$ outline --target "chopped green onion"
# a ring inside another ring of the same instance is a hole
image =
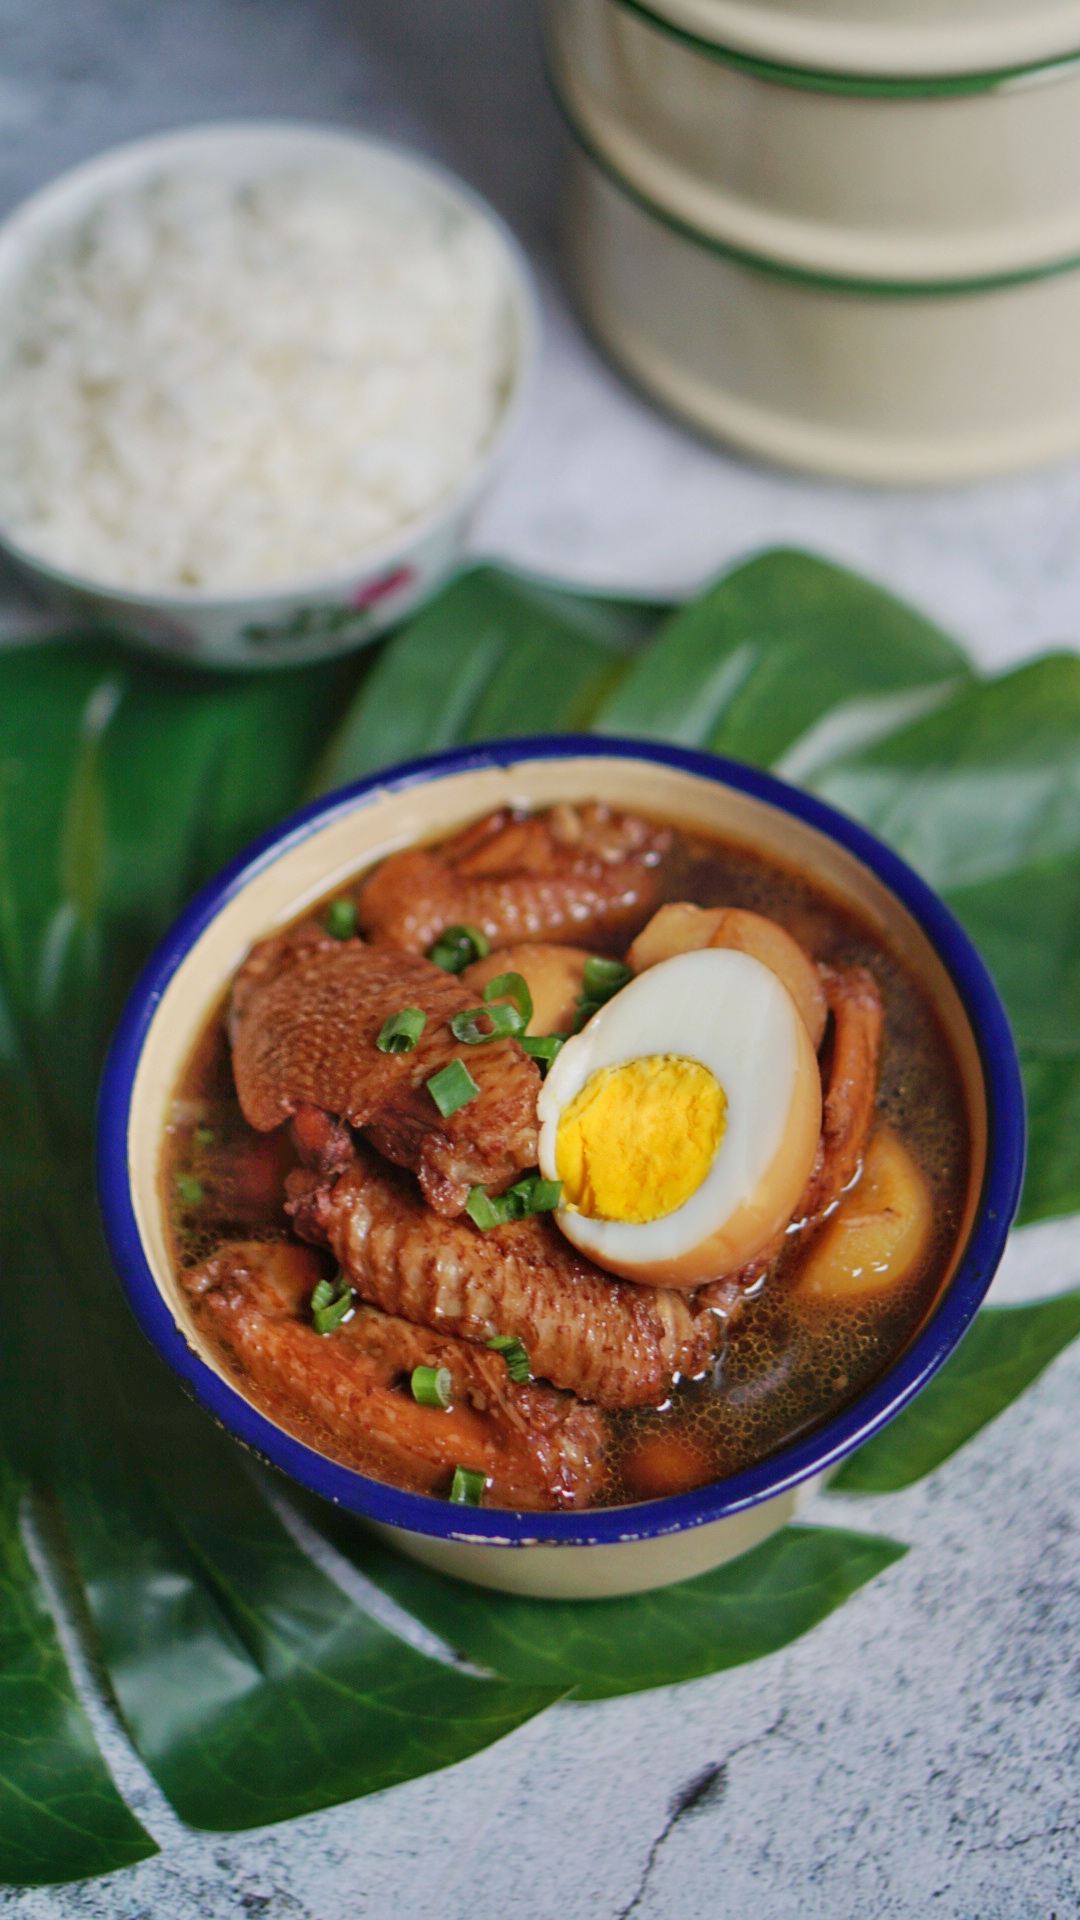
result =
[[[342,897],[331,900],[325,918],[325,929],[334,939],[345,940],[354,935],[356,928],[356,903],[350,899]]]
[[[490,950],[489,943],[482,930],[470,923],[462,923],[447,927],[428,951],[428,957],[445,971],[459,973],[476,960],[485,958]]]
[[[502,1210],[501,1199],[493,1201],[481,1184],[470,1188],[465,1210],[472,1221],[482,1231],[486,1231],[505,1222],[513,1216]]]
[[[529,1057],[539,1062],[544,1073],[560,1051],[568,1036],[561,1034],[554,1034],[546,1036],[521,1036],[520,1044]]]
[[[449,1369],[419,1365],[412,1370],[410,1385],[414,1400],[421,1405],[446,1409],[451,1405],[452,1393],[452,1377]]]
[[[189,1207],[195,1207],[200,1205],[205,1197],[202,1182],[197,1178],[188,1174],[181,1173],[176,1176],[176,1187],[182,1201]]]
[[[525,979],[520,973],[511,971],[496,976],[484,987],[482,996],[486,1004],[510,999],[521,1016],[523,1027],[527,1027],[533,1016],[534,1008],[530,990]]]
[[[486,1476],[481,1472],[468,1469],[459,1465],[455,1469],[449,1496],[450,1503],[479,1506],[486,1486]]]
[[[414,1007],[406,1007],[389,1017],[384,1023],[376,1039],[376,1047],[383,1053],[396,1055],[414,1050],[426,1026],[426,1015],[422,1010]]]
[[[452,1016],[449,1023],[453,1035],[466,1045],[476,1045],[506,1036],[520,1036],[527,1022],[515,1006],[507,1004],[496,1004],[462,1011]],[[480,1020],[488,1023],[485,1029],[480,1026]]]
[[[194,1138],[197,1145],[204,1148],[213,1145],[216,1137],[214,1129],[206,1126],[200,1126],[195,1129]]]
[[[490,1196],[482,1185],[471,1187],[466,1204],[466,1211],[477,1227],[482,1231],[541,1212],[550,1211],[558,1206],[561,1196],[562,1182],[543,1179],[537,1174],[517,1183],[500,1196]]]
[[[632,969],[624,963],[609,957],[591,956],[586,960],[583,972],[583,985],[585,994],[590,998],[604,1002],[626,985],[633,976]]]
[[[518,1384],[527,1383],[531,1376],[530,1364],[527,1350],[519,1337],[510,1335],[496,1335],[485,1342],[489,1348],[502,1354],[511,1380]]]
[[[633,978],[632,970],[622,962],[609,957],[591,956],[586,960],[583,972],[583,992],[576,1000],[575,1032],[580,1032],[596,1012]]]
[[[531,1181],[526,1212],[533,1213],[552,1211],[558,1207],[561,1199],[562,1185],[561,1180],[546,1180],[537,1176]]]
[[[479,1095],[480,1088],[461,1059],[455,1059],[426,1081],[426,1087],[443,1117],[449,1117]]]
[[[350,1317],[354,1310],[355,1296],[343,1274],[339,1273],[334,1283],[324,1279],[318,1282],[311,1296],[312,1321],[316,1332],[322,1335],[328,1334]]]

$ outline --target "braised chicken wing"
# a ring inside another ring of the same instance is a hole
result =
[[[831,1062],[824,1094],[821,1139],[818,1157],[795,1218],[811,1223],[823,1217],[857,1175],[875,1110],[883,1018],[882,996],[872,973],[862,966],[842,970],[822,965],[819,969],[833,1022]]]
[[[533,1374],[607,1408],[660,1404],[678,1375],[698,1375],[711,1359],[718,1329],[711,1314],[696,1314],[686,1295],[615,1281],[577,1253],[546,1217],[534,1216],[481,1232],[468,1222],[443,1220],[427,1208],[411,1184],[363,1152],[329,1191],[294,1174],[291,1209],[298,1232],[328,1246],[362,1297],[409,1320],[481,1343],[498,1334],[517,1336],[526,1349]]]
[[[425,953],[449,925],[468,924],[479,927],[493,946],[540,941],[578,944],[599,938],[608,942],[641,921],[660,898],[662,868],[672,849],[672,830],[591,802],[576,808],[562,805],[528,816],[503,808],[437,848],[416,848],[388,857],[359,891],[358,916],[361,929],[375,945]]]
[[[547,1387],[512,1383],[502,1356],[363,1305],[330,1334],[320,1335],[310,1323],[309,1302],[322,1271],[313,1250],[287,1242],[226,1242],[203,1264],[181,1275],[195,1324],[227,1362],[239,1385],[254,1387],[281,1423],[331,1457],[417,1491],[445,1493],[458,1466],[483,1474],[494,1503],[525,1509],[585,1505],[599,1482],[605,1437],[602,1415]],[[418,1405],[408,1386],[415,1367],[446,1368],[453,1382],[450,1407]]]

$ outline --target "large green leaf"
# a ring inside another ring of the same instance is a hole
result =
[[[194,1826],[227,1831],[277,1821],[380,1789],[454,1763],[501,1737],[551,1703],[550,1686],[514,1686],[472,1677],[415,1651],[347,1599],[295,1543],[248,1479],[233,1445],[181,1400],[166,1380],[145,1378],[126,1410],[137,1413],[138,1455],[130,1426],[119,1449],[116,1422],[106,1447],[97,1431],[60,1478],[60,1493],[116,1696],[133,1741],[179,1814]]]
[[[48,1361],[27,1370],[25,1406],[36,1388],[33,1451],[39,1470],[47,1469],[64,1517],[115,1696],[134,1743],[178,1812],[192,1824],[227,1831],[287,1818],[445,1766],[487,1745],[550,1704],[551,1692],[482,1681],[453,1671],[404,1645],[343,1596],[293,1541],[252,1485],[238,1448],[194,1408],[143,1342],[112,1287],[88,1192],[69,1172],[46,1159],[50,1193],[47,1240],[35,1236],[28,1192],[21,1207],[24,1291],[5,1322],[17,1350]]]
[[[946,897],[990,966],[1008,1009],[1018,1046],[1052,1057],[1074,1056],[1080,1043],[1080,842],[1072,853],[1019,864],[1004,876],[947,890]]]
[[[1080,1206],[1080,1057],[1080,658],[1054,654],[990,682],[976,681],[959,650],[918,615],[864,581],[806,555],[775,551],[744,564],[668,621],[597,710],[598,729],[674,739],[775,767],[873,828],[943,891],[985,955],[1002,991],[1023,1055],[1033,1147],[1021,1217],[1030,1221]]]
[[[13,1456],[55,1488],[116,1697],[139,1749],[178,1809],[190,1820],[226,1829],[286,1817],[444,1765],[485,1745],[545,1705],[551,1695],[465,1677],[405,1647],[342,1596],[295,1545],[250,1486],[239,1450],[209,1427],[140,1338],[115,1288],[97,1231],[89,1170],[91,1096],[110,1006],[149,940],[208,869],[292,802],[335,709],[336,676],[227,684],[171,682],[101,648],[0,659],[0,758],[8,788],[48,796],[25,842],[17,831],[25,810],[8,808],[0,835],[0,1022],[5,1208],[1,1423]]]
[[[1023,1049],[1021,1059],[1027,1101],[1029,1137],[1027,1169],[1018,1220],[1020,1225],[1080,1210],[1080,1153],[1076,1150],[1080,1134],[1080,1051],[1067,1057],[1042,1055]]]
[[[743,565],[647,641],[660,609],[583,597],[479,568],[458,580],[370,662],[262,678],[201,681],[98,644],[0,655],[0,1174],[6,1192],[0,1264],[0,1430],[17,1472],[51,1484],[62,1512],[118,1704],[138,1746],[185,1818],[222,1829],[275,1819],[442,1766],[486,1744],[571,1686],[582,1699],[685,1679],[770,1652],[805,1630],[901,1552],[895,1543],[824,1529],[790,1529],[740,1561],[664,1594],[579,1608],[471,1592],[366,1543],[341,1519],[323,1518],[377,1584],[500,1679],[485,1680],[427,1659],[386,1631],[318,1571],[251,1484],[237,1450],[192,1408],[132,1327],[89,1221],[88,1146],[93,1089],[104,1042],[136,964],[194,887],[242,843],[305,793],[444,744],[587,724],[708,745],[785,771],[865,818],[944,887],[996,969],[1022,1040],[1033,1124],[1028,1218],[1080,1205],[1080,1064],[1077,891],[1080,680],[1071,655],[983,684],[944,635],[879,590],[809,556],[779,552]],[[1054,1320],[982,1319],[953,1363],[947,1404],[931,1388],[894,1427],[909,1477],[928,1469],[1008,1401],[1077,1329],[1062,1307]],[[35,1741],[3,1748],[3,1787],[34,1797],[35,1778],[92,1779],[81,1842],[115,1865],[115,1845],[150,1846],[134,1825],[125,1829],[52,1641],[57,1712],[42,1710]],[[0,1589],[0,1686],[20,1700],[25,1620],[48,1624],[16,1553],[16,1579]],[[74,1869],[62,1836],[27,1877],[62,1878]],[[866,1450],[846,1475],[893,1472]]]
[[[805,553],[781,550],[760,555],[732,571],[698,599],[674,615],[601,706],[594,721],[599,731],[643,736],[709,748],[769,767],[788,755],[790,777],[801,778],[805,768],[831,758],[849,744],[893,730],[905,717],[939,697],[944,684],[969,677],[970,665],[958,648],[925,619],[872,584]],[[794,759],[799,744],[803,766]]]
[[[573,1690],[579,1700],[606,1698],[691,1679],[766,1656],[800,1636],[905,1553],[906,1547],[892,1540],[829,1528],[789,1526],[736,1560],[684,1583],[628,1598],[588,1602],[536,1602],[506,1593],[471,1588],[420,1568],[379,1546],[343,1515],[324,1515],[323,1528],[362,1572],[467,1658],[519,1683]]]
[[[814,790],[873,828],[941,890],[965,888],[1010,876],[1032,864],[1070,857],[1080,846],[1080,655],[1051,654],[991,680],[961,684],[936,711],[831,764],[808,780]]]
[[[158,1852],[157,1846],[126,1807],[105,1767],[84,1712],[76,1698],[43,1591],[31,1567],[19,1533],[20,1490],[15,1477],[0,1456],[0,1882],[34,1886],[86,1878],[129,1866]]]
[[[906,1487],[933,1470],[1010,1404],[1080,1332],[1080,1290],[1027,1306],[983,1309],[958,1349],[914,1403],[845,1463],[830,1484],[839,1491],[886,1493]]]
[[[1080,1103],[1080,657],[1060,654],[1046,657],[989,681],[958,687],[936,711],[827,766],[809,781],[814,790],[876,830],[941,890],[980,948],[997,980],[1021,1049],[1029,1104],[1032,1152],[1022,1218],[1033,1220],[1080,1205],[1080,1129],[1072,1123]]]
[[[462,575],[389,643],[346,718],[319,772],[318,785],[325,790],[405,759],[475,740],[580,728],[586,726],[599,699],[624,668],[625,656],[653,628],[662,610],[631,601],[617,602],[561,593],[484,568]]]
[[[0,956],[5,992],[59,1120],[88,1138],[102,1052],[136,967],[191,893],[245,842],[294,804],[345,681],[341,668],[219,682],[160,672],[113,647],[94,645],[7,652],[0,657]]]

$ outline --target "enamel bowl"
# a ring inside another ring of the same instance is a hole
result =
[[[1080,59],[1056,62],[1017,75],[966,77],[932,88],[924,81],[849,80],[751,61],[622,0],[546,0],[547,45],[552,77],[568,118],[632,188],[702,235],[811,273],[897,282],[967,279],[1020,272],[1080,258]]]
[[[705,234],[635,187],[578,129],[567,210],[570,264],[583,313],[603,348],[647,393],[703,431],[761,459],[843,479],[891,485],[944,484],[973,480],[1065,458],[1080,448],[1080,261],[975,280],[914,282],[850,279],[794,266]]]
[[[0,227],[0,327],[27,267],[54,235],[67,231],[109,193],[151,181],[165,172],[234,183],[264,180],[291,168],[362,181],[367,188],[420,191],[448,220],[480,223],[495,246],[505,284],[506,373],[499,414],[487,443],[440,502],[381,541],[319,574],[241,590],[137,589],[96,581],[53,565],[0,523],[0,543],[34,587],[66,616],[105,627],[153,650],[214,669],[300,664],[363,646],[430,596],[462,557],[468,527],[479,498],[492,478],[521,419],[535,359],[538,319],[531,274],[520,248],[490,207],[454,176],[427,160],[366,136],[302,123],[253,121],[196,127],[122,146],[68,172],[21,204]]]
[[[879,76],[887,82],[896,76],[918,76],[931,81],[1021,68],[1080,52],[1080,0],[623,0],[626,4],[755,59],[840,75]]]
[[[757,771],[702,753],[644,742],[565,736],[500,743],[447,753],[390,771],[317,803],[256,843],[195,900],[156,952],[130,999],[106,1066],[99,1116],[99,1191],[110,1247],[129,1302],[149,1339],[201,1404],[250,1449],[316,1493],[372,1522],[394,1545],[421,1562],[482,1585],[544,1597],[597,1598],[660,1587],[703,1572],[747,1550],[789,1520],[832,1467],[897,1414],[930,1379],[958,1343],[991,1282],[1018,1201],[1024,1150],[1023,1099],[1014,1045],[991,977],[956,921],[918,877],[871,835],[825,805]],[[789,1447],[744,1472],[691,1493],[618,1508],[544,1514],[464,1508],[377,1482],[327,1459],[287,1433],[244,1397],[188,1322],[169,1256],[157,1173],[167,1108],[194,1041],[250,945],[395,848],[437,836],[508,801],[540,806],[587,797],[647,812],[755,848],[809,872],[874,923],[931,994],[959,1063],[969,1114],[972,1165],[965,1213],[953,1259],[930,1315],[902,1355],[856,1402]]]

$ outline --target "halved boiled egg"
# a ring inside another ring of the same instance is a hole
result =
[[[654,966],[624,987],[559,1053],[540,1092],[539,1164],[544,1177],[562,1181],[562,1203],[554,1218],[566,1237],[602,1268],[641,1283],[689,1289],[734,1271],[756,1256],[792,1217],[815,1159],[821,1124],[821,1087],[817,1059],[806,1027],[785,987],[771,969],[741,950],[708,948],[679,954]]]

